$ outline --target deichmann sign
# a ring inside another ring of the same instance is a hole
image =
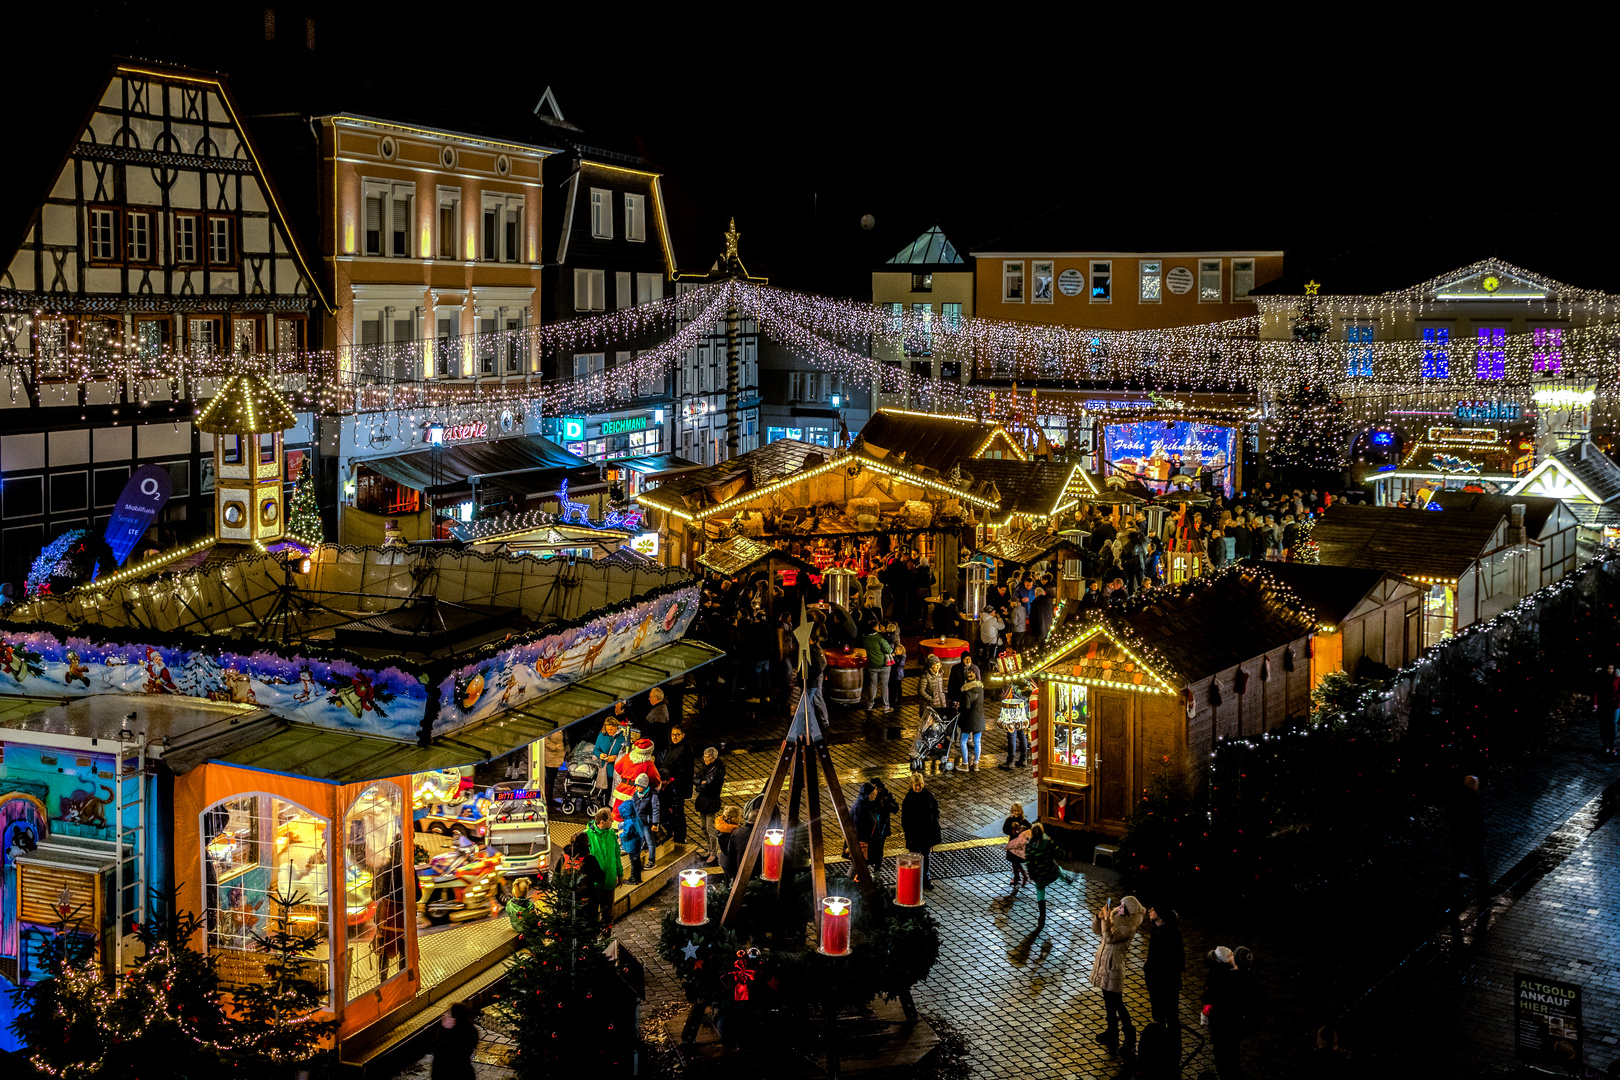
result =
[[[563,437],[565,441],[582,441],[585,437],[585,420],[581,417],[566,417],[562,419]]]
[[[1517,1056],[1522,1060],[1559,1066],[1568,1069],[1578,1068],[1583,1061],[1581,1003],[1581,987],[1521,973],[1516,973],[1514,982],[1515,1042]]]
[[[601,435],[606,436],[621,433],[643,430],[647,428],[647,417],[643,415],[619,420],[604,420],[601,425]]]

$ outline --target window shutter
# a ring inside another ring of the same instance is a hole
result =
[[[381,231],[381,218],[382,200],[380,195],[366,198],[366,227],[368,231]]]
[[[574,276],[575,283],[574,294],[575,310],[589,310],[589,285],[587,277],[587,271],[576,268]]]
[[[632,274],[628,272],[616,272],[616,304],[619,309],[635,306],[635,299],[632,290]]]

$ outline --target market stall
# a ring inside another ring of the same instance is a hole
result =
[[[1442,490],[1461,490],[1492,494],[1508,492],[1530,473],[1535,461],[1532,437],[1487,427],[1450,427],[1430,426],[1397,468],[1371,476],[1376,505],[1425,506],[1434,492]]]

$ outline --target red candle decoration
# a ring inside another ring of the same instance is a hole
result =
[[[923,905],[922,888],[922,855],[914,852],[907,852],[899,855],[896,860],[897,870],[896,903],[901,906],[916,907]]]
[[[784,844],[785,832],[781,829],[767,829],[764,835],[764,843],[762,855],[762,869],[761,874],[764,880],[775,882],[781,880],[785,848]]]
[[[820,950],[824,955],[839,956],[849,955],[850,947],[849,943],[851,902],[848,898],[829,896],[824,899],[821,923]]]
[[[707,874],[701,869],[688,869],[680,873],[678,921],[683,926],[701,926],[707,923]]]

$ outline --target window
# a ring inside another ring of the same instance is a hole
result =
[[[611,210],[612,192],[606,189],[592,188],[590,192],[591,207],[590,216],[592,236],[596,238],[611,239],[613,235]]]
[[[1053,691],[1052,765],[1083,771],[1088,768],[1089,700],[1086,686],[1054,682],[1050,684]]]
[[[131,262],[149,262],[152,258],[152,214],[148,211],[131,211],[127,216],[128,236],[128,257]]]
[[[50,478],[50,508],[53,515],[60,515],[70,512],[87,510],[89,501],[89,479],[86,471],[53,474]]]
[[[409,907],[406,900],[407,865],[403,853],[403,798],[400,789],[392,783],[380,782],[365,788],[345,815],[343,830],[347,924],[347,992],[350,1002],[376,990],[383,983],[404,971],[406,964],[406,918],[414,918],[414,886]]]
[[[1091,273],[1091,281],[1090,298],[1092,303],[1111,303],[1111,261],[1092,261],[1090,265]]]
[[[1162,299],[1163,278],[1162,273],[1162,262],[1144,260],[1139,263],[1140,285],[1140,303],[1160,303]]]
[[[1024,298],[1024,265],[1022,261],[1009,261],[1003,263],[1003,301],[1007,303],[1022,303]]]
[[[500,210],[493,207],[486,207],[483,212],[483,252],[482,256],[485,261],[497,261],[499,257],[499,235],[498,228]]]
[[[312,968],[305,973],[315,982],[329,986],[330,939],[325,934],[328,923],[330,861],[326,820],[290,802],[265,794],[246,794],[218,803],[203,812],[200,842],[203,848],[204,902],[207,948],[216,961],[223,986],[238,986],[262,979],[262,954],[257,948],[254,936],[281,929],[306,934],[309,944],[304,953]]]
[[[591,353],[589,354],[574,354],[574,379],[583,379],[603,374],[605,370],[605,353]]]
[[[1220,259],[1199,260],[1199,303],[1220,303],[1223,297],[1222,280],[1222,263]]]
[[[638,273],[636,277],[637,295],[637,304],[643,304],[661,302],[663,297],[664,276],[658,273]]]
[[[512,262],[521,261],[522,252],[520,242],[521,232],[519,210],[508,206],[504,211],[503,226],[503,237],[504,243],[503,256],[505,261]]]
[[[233,261],[233,252],[234,248],[232,230],[233,222],[231,218],[211,216],[206,219],[209,259],[210,265],[230,265]]]
[[[521,332],[521,319],[507,319],[505,323],[506,334],[504,344],[504,350],[506,361],[506,372],[517,373],[523,369],[523,361],[525,341]]]
[[[221,347],[220,321],[216,318],[189,318],[187,330],[191,356],[206,357],[218,355]]]
[[[1368,321],[1347,321],[1345,326],[1346,334],[1346,342],[1347,374],[1352,377],[1371,377],[1373,373],[1373,358],[1374,324]]]
[[[497,348],[495,337],[498,321],[494,318],[480,318],[478,322],[478,334],[477,349],[480,374],[495,374],[495,364]]]
[[[251,318],[232,318],[232,351],[239,356],[253,355],[259,351],[258,320]]]
[[[911,292],[932,292],[932,273],[913,273],[911,276]]]
[[[384,197],[380,194],[370,194],[365,197],[365,215],[364,254],[375,256],[383,254],[382,238],[383,232]]]
[[[931,354],[931,338],[932,306],[927,303],[915,303],[910,306],[914,316],[913,331],[908,342],[908,352],[917,355],[927,356]]]
[[[198,216],[193,214],[176,214],[174,220],[174,254],[175,262],[181,264],[196,263],[198,259],[198,243],[199,221]]]
[[[1430,326],[1421,329],[1421,338],[1424,344],[1424,350],[1421,371],[1421,376],[1425,378],[1449,378],[1449,360],[1448,353],[1450,328],[1446,326]]]
[[[1251,259],[1233,259],[1232,264],[1232,298],[1234,302],[1240,300],[1248,298],[1254,286],[1255,260]]]
[[[942,324],[949,329],[956,329],[961,327],[963,316],[963,303],[958,303],[947,302],[942,304]]]
[[[435,369],[438,375],[445,376],[453,374],[461,375],[461,363],[459,343],[459,312],[449,312],[438,316],[436,323],[436,338],[434,343]]]
[[[1561,370],[1563,329],[1555,327],[1537,327],[1532,329],[1533,341],[1533,373],[1557,373]]]
[[[454,259],[458,257],[459,209],[458,202],[454,200],[447,200],[441,196],[438,212],[438,256],[444,259]]]
[[[1500,380],[1505,378],[1505,342],[1507,330],[1502,327],[1483,327],[1476,327],[1478,349],[1476,349],[1476,376],[1481,379]]]
[[[1055,282],[1055,272],[1053,263],[1049,261],[1037,261],[1032,264],[1033,289],[1031,298],[1031,302],[1049,304],[1053,302],[1053,290]]]
[[[635,302],[633,281],[635,276],[630,272],[617,272],[615,276],[616,284],[616,307],[620,309],[634,306]]]
[[[897,302],[889,302],[884,305],[889,313],[888,324],[890,333],[899,333],[904,331],[904,304]]]
[[[581,311],[605,311],[605,271],[598,269],[576,269],[574,273],[575,293],[575,309]]]
[[[152,319],[136,321],[135,340],[137,355],[144,357],[154,357],[161,354],[167,344],[168,324],[166,320]]]
[[[627,240],[640,242],[645,240],[645,205],[644,196],[626,193],[624,197],[625,217],[625,235]]]
[[[392,205],[390,254],[394,257],[409,257],[411,253],[410,246],[411,216],[410,212],[411,198],[396,195],[391,201]]]
[[[117,210],[109,208],[92,208],[89,213],[90,219],[90,256],[93,261],[113,261],[119,258],[117,235]]]

